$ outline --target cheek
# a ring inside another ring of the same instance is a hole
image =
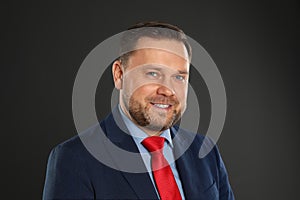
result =
[[[142,85],[140,87],[136,88],[136,91],[135,92],[141,95],[146,96],[147,96],[151,95],[156,94],[157,89],[158,87],[154,84],[146,84]]]
[[[146,86],[142,86],[134,89],[134,91],[132,91],[132,98],[136,100],[142,101],[143,100],[147,97],[153,95],[151,94],[155,93],[155,89],[152,89],[154,88],[148,85],[144,85]]]
[[[127,75],[126,78],[123,83],[123,89],[129,94],[136,95],[136,93],[145,94],[147,94],[153,92],[154,89],[155,91],[155,87],[150,82],[150,84],[145,82],[145,80],[141,80],[141,78],[137,78],[136,76],[131,76]]]
[[[187,90],[183,89],[183,90],[178,91],[176,95],[178,100],[180,103],[180,107],[181,111],[185,112],[183,111],[186,109],[187,103],[187,95],[188,97],[187,92]]]
[[[187,98],[187,88],[182,88],[178,87],[177,89],[176,87],[175,94],[177,98],[180,102],[186,102]]]

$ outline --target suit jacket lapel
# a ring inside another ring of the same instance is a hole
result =
[[[182,185],[184,193],[186,199],[192,199],[194,193],[195,183],[193,183],[193,174],[191,173],[195,168],[192,156],[189,148],[182,154],[186,145],[188,145],[189,141],[192,138],[188,138],[183,134],[179,131],[174,128],[171,128],[171,132],[173,139],[174,150],[173,150],[175,159],[176,158],[178,158],[175,163],[176,163],[176,167],[178,171]],[[174,138],[175,136],[176,134],[176,138]],[[182,155],[180,156],[181,153]]]
[[[174,154],[175,158],[179,158],[176,161],[176,165],[182,184],[186,200],[187,199],[202,199],[199,197],[203,196],[204,191],[207,189],[207,175],[205,174],[205,170],[202,166],[197,163],[199,163],[197,159],[199,159],[197,154],[199,149],[195,148],[194,141],[194,135],[190,133],[186,132],[182,130],[177,131],[175,128],[171,128],[171,132],[173,137],[177,134],[177,139],[173,139],[174,149]],[[185,150],[186,146],[188,148]],[[180,153],[182,155],[179,157]]]
[[[121,115],[118,108],[115,108],[112,113],[105,121],[105,128],[107,136],[114,144],[123,149],[127,151],[135,153],[139,153],[138,149],[132,137],[128,133],[126,126],[121,118]],[[140,156],[135,165],[137,166],[144,167],[144,173],[130,173],[126,172],[119,170],[129,183],[139,199],[158,199],[155,189],[147,171],[141,156]],[[112,155],[113,159],[118,159],[118,158]],[[121,169],[122,166],[117,166]]]

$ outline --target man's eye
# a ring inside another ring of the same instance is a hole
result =
[[[158,75],[158,73],[156,72],[147,72],[146,74],[153,77],[157,77]]]
[[[181,81],[185,81],[185,77],[181,75],[176,75],[175,78],[176,80]]]

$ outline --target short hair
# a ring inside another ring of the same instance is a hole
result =
[[[132,51],[137,43],[138,40],[142,37],[148,37],[158,39],[172,39],[183,43],[187,51],[190,60],[191,60],[192,50],[187,38],[184,32],[179,28],[177,26],[162,22],[154,21],[151,21],[147,22],[140,22],[133,25],[128,28],[128,30],[123,33],[121,37],[120,46],[120,55],[119,60],[120,60],[122,64],[126,65],[130,55],[134,52]]]

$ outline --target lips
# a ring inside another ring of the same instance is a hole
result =
[[[177,103],[168,101],[162,102],[155,101],[153,102],[149,102],[153,107],[158,109],[165,110],[169,110],[173,108],[176,104]]]
[[[170,107],[172,106],[168,104],[166,104],[154,103],[150,103],[154,106],[162,109],[166,109]]]
[[[153,107],[164,110],[168,110],[175,106],[175,105],[179,104],[179,103],[176,98],[172,97],[156,96],[155,97],[147,98],[146,101],[148,101]]]

